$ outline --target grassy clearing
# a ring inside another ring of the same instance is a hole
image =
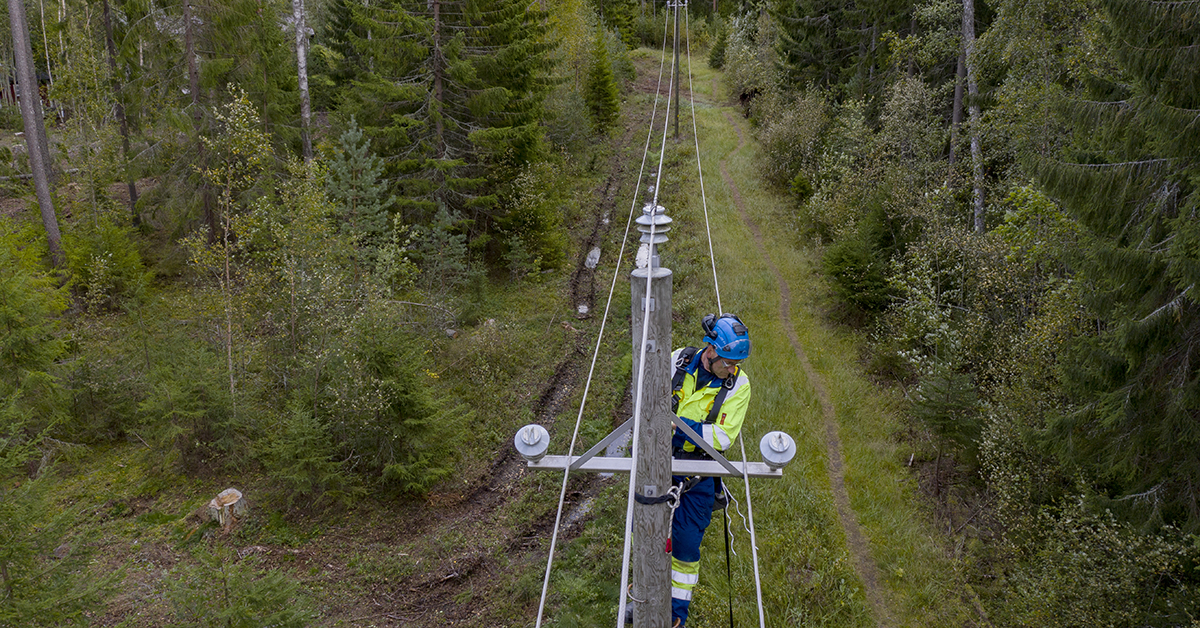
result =
[[[760,258],[720,176],[722,157],[748,211],[763,233],[767,252],[792,289],[792,319],[802,345],[830,393],[837,413],[851,503],[871,543],[871,554],[883,575],[886,594],[896,624],[907,626],[962,625],[968,616],[955,563],[947,554],[942,533],[934,530],[904,467],[910,451],[895,435],[903,428],[890,398],[865,379],[857,360],[861,339],[827,327],[819,317],[825,290],[819,276],[816,252],[802,245],[794,234],[788,201],[756,176],[759,153],[738,110],[697,106],[709,214],[724,310],[739,313],[753,328],[756,349],[747,369],[754,379],[755,397],[744,437],[749,451],[769,429],[783,429],[796,437],[799,455],[780,482],[762,481],[752,486],[768,623],[850,626],[872,625],[870,614],[847,554],[833,504],[825,462],[824,433],[820,404],[788,344],[779,316],[780,291],[764,260]],[[710,277],[699,277],[708,262],[699,194],[681,194],[671,209],[678,228],[671,244],[681,258],[683,301],[698,303],[678,329],[688,335],[704,301],[715,312]],[[706,578],[695,604],[697,619],[724,617],[727,591],[719,563],[723,548],[719,534],[709,534],[704,546]],[[734,576],[736,609],[744,622],[756,621],[748,547],[743,533]],[[713,72],[695,65],[695,86],[713,85]],[[728,125],[726,111],[741,127],[748,143],[737,153],[738,133]]]

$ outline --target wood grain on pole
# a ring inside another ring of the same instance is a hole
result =
[[[642,419],[639,426],[639,458],[635,461],[637,472],[636,491],[647,496],[664,495],[670,485],[672,423],[670,409],[672,272],[663,268],[639,268],[631,274],[634,391],[637,390],[637,377],[642,371],[640,362],[647,276],[651,277],[652,308],[647,341],[645,379],[642,389]],[[668,536],[670,507],[665,504],[648,505],[634,504],[631,571],[634,628],[668,628],[670,624],[670,556],[665,550]]]

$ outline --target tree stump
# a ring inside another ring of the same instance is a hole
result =
[[[236,519],[248,512],[248,503],[240,491],[234,488],[230,488],[223,491],[210,501],[207,508],[211,518],[219,523],[227,532]]]

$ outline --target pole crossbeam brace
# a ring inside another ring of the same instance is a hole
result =
[[[734,477],[742,477],[741,472],[709,443],[698,434],[681,419],[677,416],[672,416],[672,422],[678,428],[694,443],[698,444],[714,461],[720,464]]]
[[[712,458],[713,462],[724,468],[724,473],[704,473],[692,475],[719,475],[723,477],[742,477],[742,470],[728,460],[708,442],[677,416],[672,416],[672,421],[693,443],[697,443]],[[609,445],[623,436],[632,429],[632,417],[583,454],[574,458],[570,464],[570,471],[584,470],[589,471],[594,470],[587,463],[599,453],[607,449]],[[529,468],[544,468],[535,463],[530,463]],[[777,477],[776,475],[757,477]],[[680,474],[673,471],[674,476]],[[556,458],[565,458],[563,455]],[[624,470],[629,471],[627,466]]]
[[[632,417],[624,423],[590,449],[583,454],[577,457],[575,461],[571,464],[570,470],[573,471],[580,469],[586,462],[602,451],[606,450],[609,445],[631,431],[633,422]]]
[[[547,455],[537,461],[527,463],[527,468],[541,470],[562,470],[569,466],[574,470],[586,472],[615,473],[629,473],[632,466],[632,459],[628,457],[594,457],[576,466],[579,457],[560,455]],[[729,462],[733,468],[732,472],[714,460],[690,460],[672,459],[671,475],[685,476],[743,477],[743,462]],[[752,478],[783,478],[782,469],[772,469],[763,462],[746,462],[744,468],[745,475]]]

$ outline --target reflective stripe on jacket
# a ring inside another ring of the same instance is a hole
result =
[[[724,451],[730,447],[739,435],[749,403],[751,392],[749,377],[739,365],[735,370],[736,380],[725,397],[713,424],[704,423],[725,381],[715,378],[700,390],[696,389],[703,350],[697,352],[692,361],[686,368],[686,373],[680,390],[674,393],[679,400],[677,415],[719,451]],[[676,428],[672,446],[688,452],[701,449],[685,437],[681,431]],[[677,349],[672,356],[673,365],[682,349]]]

